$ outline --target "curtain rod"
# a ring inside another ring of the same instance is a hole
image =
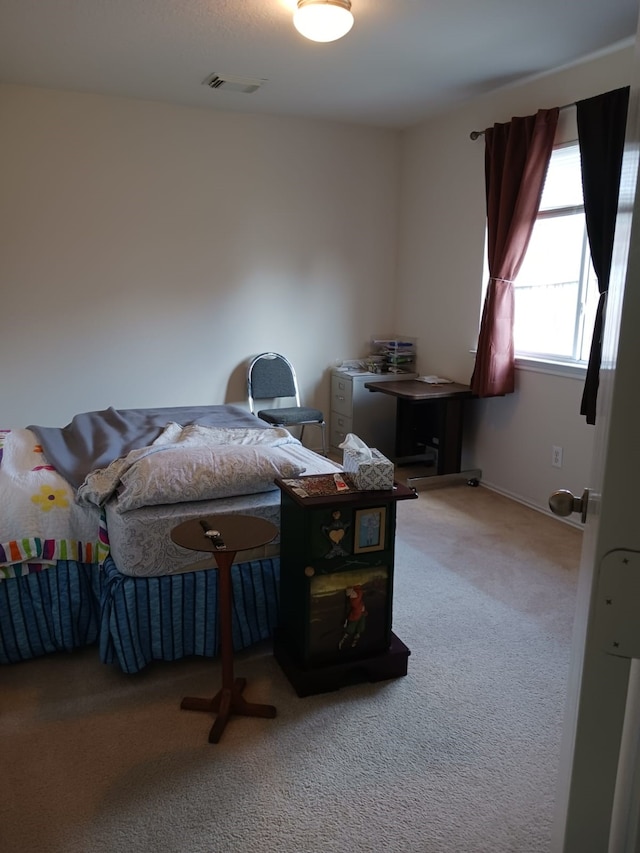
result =
[[[476,130],[470,132],[470,139],[474,141],[478,139],[481,136],[485,134],[485,131],[474,131]],[[562,111],[572,107],[576,107],[576,103],[565,104],[559,107],[559,110]]]

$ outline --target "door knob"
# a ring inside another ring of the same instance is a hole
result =
[[[575,512],[580,512],[582,524],[586,522],[589,493],[589,489],[585,489],[580,497],[576,497],[568,490],[558,490],[552,493],[549,499],[549,506],[554,514],[565,517],[570,515]]]

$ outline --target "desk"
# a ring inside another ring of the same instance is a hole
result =
[[[441,475],[452,475],[461,473],[461,461],[464,402],[473,396],[469,386],[456,383],[433,385],[416,380],[409,379],[381,383],[375,382],[364,383],[371,392],[383,393],[395,397],[397,410],[396,423],[396,456],[398,460],[423,454],[429,449],[437,450],[436,474]]]
[[[209,734],[209,743],[218,743],[231,714],[268,718],[276,717],[276,707],[246,702],[242,695],[247,680],[243,678],[234,679],[233,665],[232,612],[231,566],[238,551],[256,548],[273,540],[278,530],[272,523],[257,517],[241,515],[218,515],[207,518],[187,521],[175,527],[171,532],[171,538],[176,544],[192,550],[212,552],[218,569],[218,609],[220,621],[220,640],[222,671],[222,687],[213,698],[184,697],[181,703],[181,709],[213,712],[217,715]]]

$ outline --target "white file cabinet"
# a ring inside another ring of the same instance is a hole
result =
[[[353,433],[363,440],[368,446],[376,448],[388,458],[393,459],[395,455],[396,400],[391,396],[370,391],[364,387],[366,382],[381,382],[394,380],[415,378],[416,373],[390,374],[378,374],[359,369],[332,370],[331,380],[330,450],[341,457],[342,452],[339,447],[348,433]]]

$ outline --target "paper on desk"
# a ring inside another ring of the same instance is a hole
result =
[[[424,382],[428,384],[440,385],[441,384],[453,384],[453,380],[446,378],[440,377],[435,375],[419,376],[418,381]]]

